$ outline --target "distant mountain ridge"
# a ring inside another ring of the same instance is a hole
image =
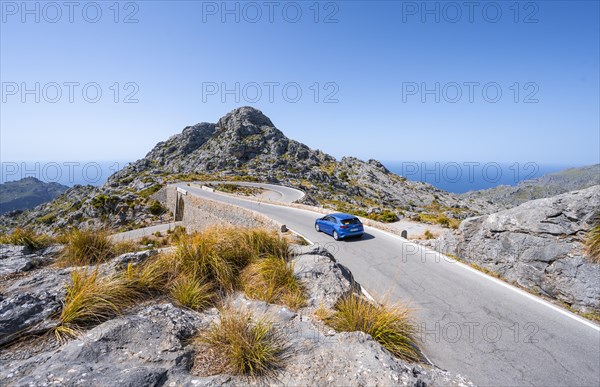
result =
[[[47,183],[43,182],[34,177],[27,177],[19,180],[7,182],[0,185],[0,214],[18,210],[24,210],[31,209],[43,203],[48,202],[54,199],[70,188],[55,182]]]
[[[504,208],[509,208],[517,206],[527,201],[559,195],[568,192],[576,190],[580,190],[600,184],[600,164],[596,164],[578,168],[572,168],[544,175],[540,177],[533,179],[521,181],[515,186],[509,186],[503,185],[489,189],[476,191],[471,191],[461,195],[462,197],[470,199],[481,199],[489,201]]]

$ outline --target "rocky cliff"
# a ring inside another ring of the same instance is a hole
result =
[[[600,184],[580,191],[574,191],[549,198],[530,201],[514,208],[483,216],[466,219],[455,232],[447,232],[440,238],[439,245],[440,251],[452,253],[470,263],[474,263],[526,288],[565,303],[583,312],[600,312],[600,264],[596,262],[586,255],[583,245],[587,233],[592,227],[600,211]]]

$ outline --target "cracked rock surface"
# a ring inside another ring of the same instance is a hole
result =
[[[510,281],[554,299],[564,302],[583,312],[600,312],[600,265],[586,257],[583,244],[586,232],[592,228],[594,221],[600,210],[600,184],[580,191],[574,191],[549,198],[530,201],[517,207],[489,215],[470,218],[464,221],[456,232],[446,232],[441,236],[437,247],[439,251],[454,254],[465,260],[479,265],[501,275]]]
[[[20,330],[47,329],[50,337],[27,337],[19,344],[0,349],[0,385],[5,386],[45,386],[50,385],[73,386],[122,386],[307,385],[400,385],[421,386],[438,385],[471,386],[467,378],[433,367],[404,361],[394,357],[370,336],[360,332],[336,332],[315,318],[314,311],[318,305],[332,306],[341,295],[360,288],[348,270],[322,251],[308,249],[295,258],[295,271],[306,289],[308,305],[295,312],[283,306],[248,299],[241,293],[234,293],[226,302],[234,309],[251,311],[253,318],[269,320],[284,338],[287,345],[284,366],[270,379],[257,378],[253,379],[217,371],[207,376],[198,376],[193,369],[206,358],[199,355],[192,339],[199,332],[219,321],[219,310],[213,308],[200,312],[183,309],[164,299],[149,300],[126,311],[122,315],[89,328],[78,337],[61,345],[51,338],[51,329],[55,322],[51,314],[60,310],[71,269],[48,268],[38,269],[21,278],[14,279],[2,291],[4,298],[0,307],[0,328],[5,336],[6,329]],[[100,272],[110,273],[120,270],[126,262],[138,262],[153,258],[153,251],[125,254],[101,266]]]

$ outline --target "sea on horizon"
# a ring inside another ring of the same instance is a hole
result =
[[[464,193],[468,191],[492,188],[501,185],[516,185],[521,181],[536,178],[546,174],[577,166],[571,165],[558,165],[540,164],[532,162],[512,163],[482,162],[423,162],[387,161],[383,163],[390,171],[413,181],[425,182],[443,190],[454,193]],[[47,162],[37,161],[18,162],[3,161],[0,165],[0,183],[17,180],[27,177],[34,177],[45,182],[56,182],[67,186],[82,185],[88,185],[99,186],[105,183],[109,176],[126,166],[130,161],[109,161]]]

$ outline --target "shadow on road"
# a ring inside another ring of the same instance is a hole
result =
[[[375,238],[374,236],[370,234],[365,232],[361,237],[352,237],[343,239],[343,241],[348,242],[358,242],[372,239],[376,239]]]

